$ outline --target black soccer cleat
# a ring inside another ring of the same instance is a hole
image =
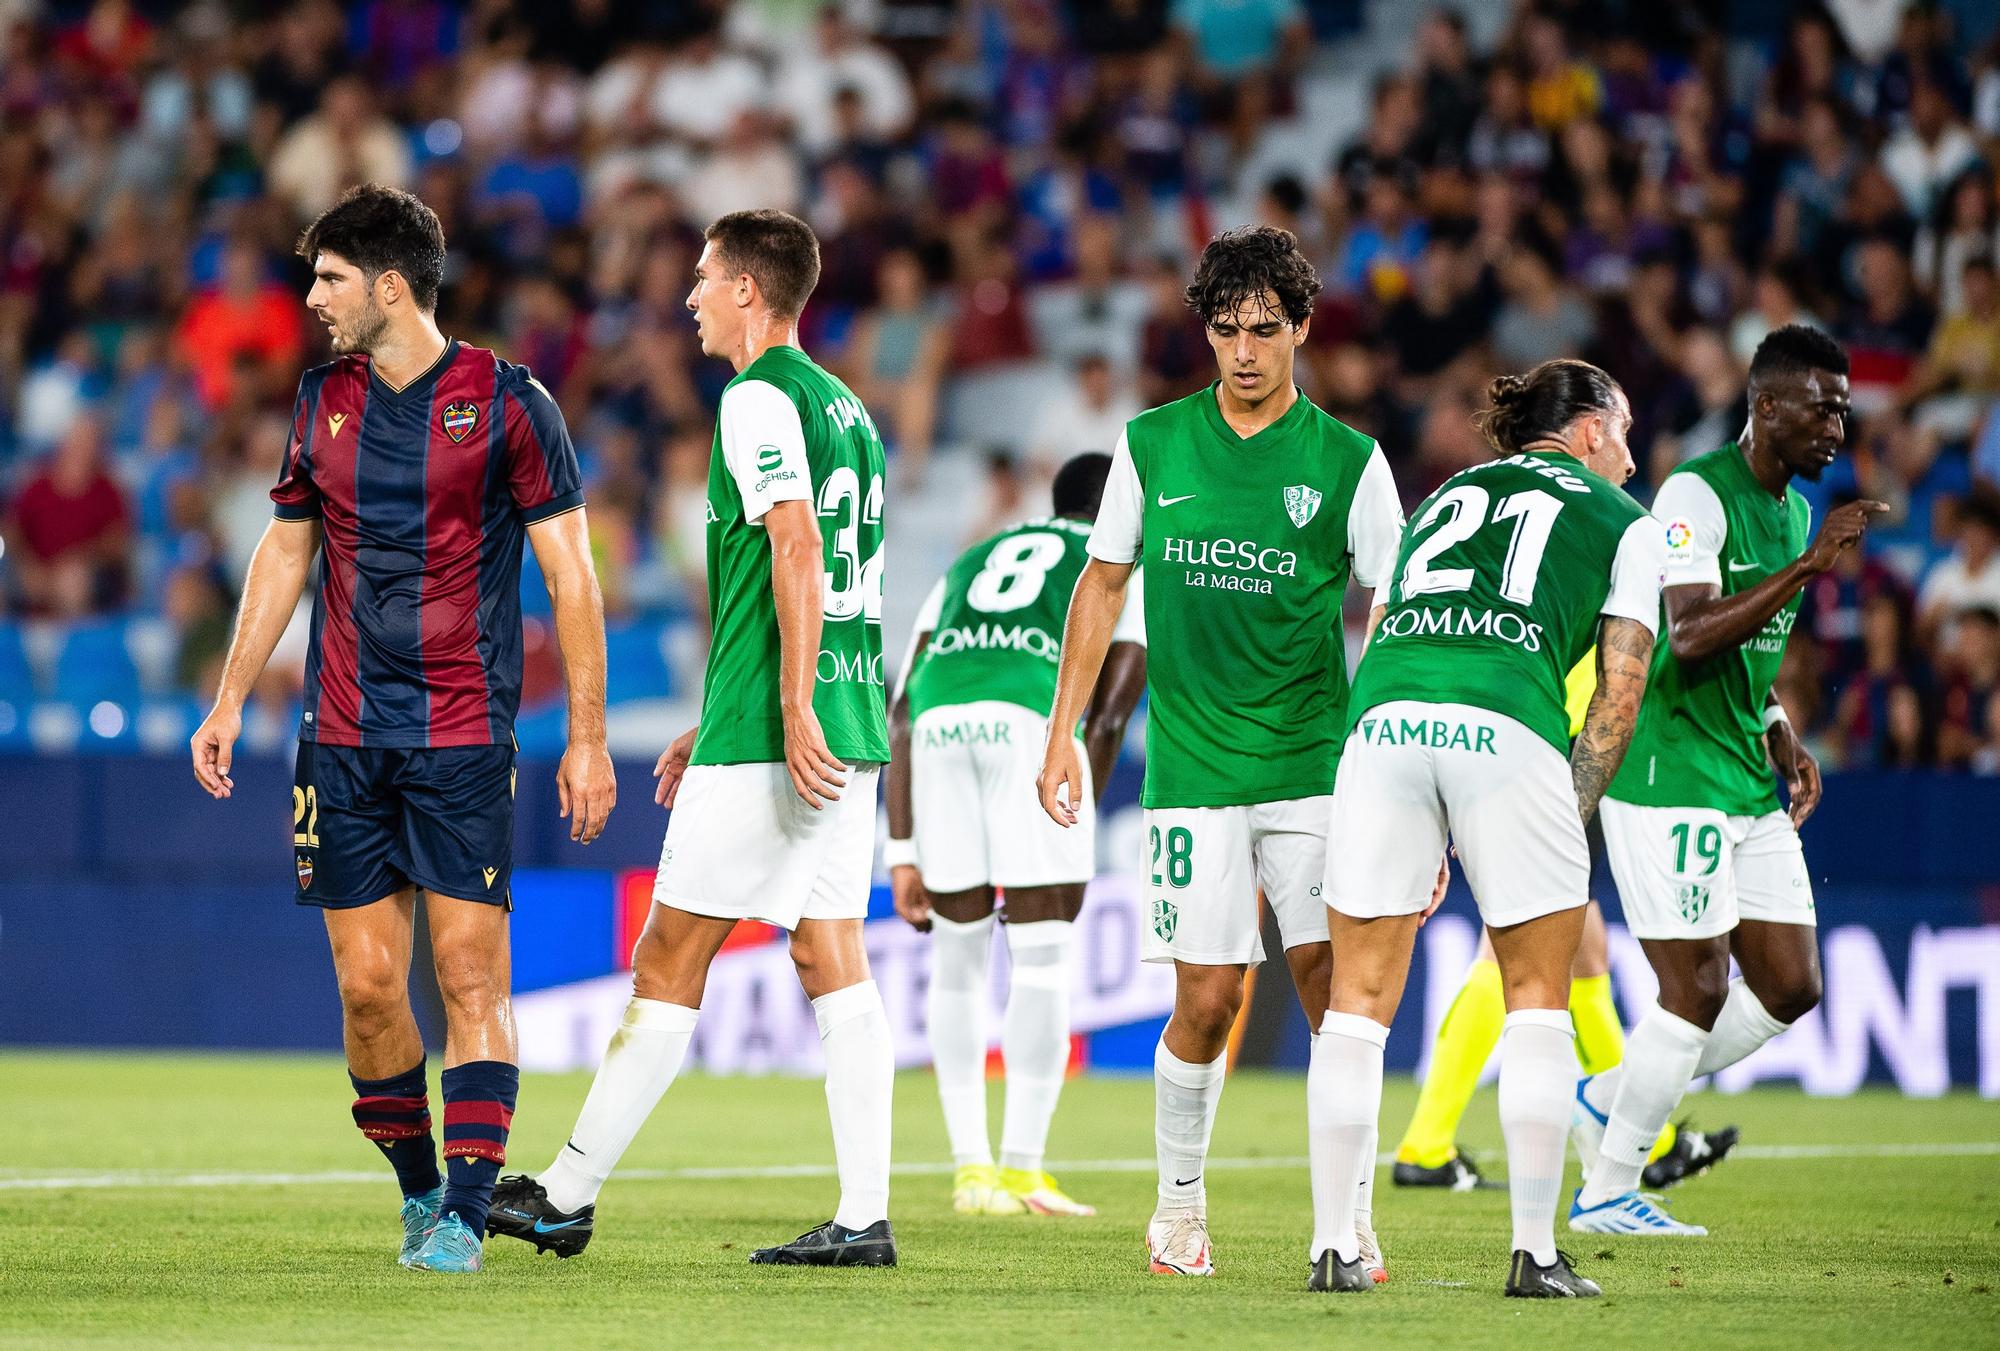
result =
[[[1371,1291],[1376,1287],[1373,1277],[1364,1260],[1358,1256],[1352,1261],[1343,1261],[1330,1246],[1313,1264],[1308,1285],[1309,1290],[1315,1292],[1360,1292]]]
[[[1455,1192],[1466,1192],[1488,1185],[1474,1162],[1464,1151],[1460,1150],[1452,1159],[1434,1168],[1402,1161],[1395,1162],[1392,1169],[1392,1184],[1398,1187],[1443,1189]]]
[[[897,1250],[890,1222],[884,1219],[864,1229],[850,1230],[830,1221],[786,1244],[754,1250],[749,1259],[752,1264],[773,1265],[894,1267],[897,1263]]]
[[[1559,1251],[1554,1262],[1546,1266],[1537,1265],[1526,1250],[1514,1250],[1505,1292],[1506,1297],[1531,1298],[1587,1298],[1600,1296],[1603,1292],[1597,1283],[1576,1273],[1571,1267],[1569,1255]]]
[[[560,1211],[550,1203],[545,1189],[534,1177],[519,1174],[502,1177],[495,1186],[487,1222],[487,1233],[513,1237],[534,1245],[538,1252],[554,1252],[561,1259],[580,1254],[590,1241],[594,1227],[594,1205],[587,1205],[572,1214]]]
[[[1733,1125],[1711,1132],[1695,1131],[1682,1122],[1676,1133],[1674,1144],[1666,1154],[1644,1168],[1642,1174],[1643,1185],[1650,1190],[1663,1191],[1688,1178],[1704,1172],[1724,1159],[1739,1140],[1739,1129]]]

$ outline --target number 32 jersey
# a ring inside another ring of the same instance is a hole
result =
[[[1383,618],[1359,664],[1350,710],[1350,726],[1373,706],[1396,700],[1467,704],[1510,716],[1569,754],[1565,677],[1596,640],[1599,615],[1631,618],[1657,631],[1665,532],[1628,494],[1566,455],[1517,455],[1473,467],[1452,477],[1420,507],[1401,544]]]
[[[772,554],[762,518],[777,502],[813,502],[824,545],[823,623],[813,702],[829,751],[848,764],[888,760],[881,638],[884,490],[884,452],[874,425],[856,395],[798,348],[780,345],[766,351],[729,382],[721,399],[708,482],[707,567],[713,634],[692,764],[773,762],[785,759],[779,683],[780,642],[772,580]]]
[[[1088,557],[1089,521],[1048,517],[1009,528],[968,549],[936,584],[919,614],[913,633],[932,636],[913,662],[904,663],[912,719],[932,708],[990,700],[1014,704],[1046,717],[1053,704],[1067,606]],[[1142,574],[1134,571],[1112,642],[1144,642]]]

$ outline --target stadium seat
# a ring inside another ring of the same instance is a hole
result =
[[[11,623],[0,623],[0,701],[22,709],[36,697],[36,684],[33,668],[28,656],[20,627]]]
[[[199,701],[190,696],[168,696],[148,698],[139,708],[134,719],[134,726],[140,747],[150,754],[185,753],[194,730],[199,724],[204,711]]]
[[[64,698],[86,709],[106,700],[129,707],[136,706],[142,694],[139,671],[127,647],[128,625],[122,621],[112,620],[75,625],[69,629],[56,659],[54,688]]]
[[[62,701],[39,701],[28,710],[27,731],[34,750],[42,754],[67,752],[79,749],[84,730],[83,711],[74,704]]]
[[[613,703],[642,699],[671,698],[674,684],[666,655],[666,630],[658,621],[642,620],[607,628],[607,701]]]
[[[126,648],[139,675],[142,689],[149,695],[165,694],[173,689],[180,646],[180,637],[171,622],[160,616],[136,618],[129,623],[126,639]]]

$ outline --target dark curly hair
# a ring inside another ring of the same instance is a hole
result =
[[[1255,226],[1226,231],[1210,241],[1201,254],[1193,280],[1183,293],[1186,304],[1206,325],[1233,314],[1245,300],[1273,292],[1286,319],[1296,327],[1310,317],[1322,288],[1321,279],[1290,231],[1270,226]]]
[[[1505,455],[1520,454],[1526,446],[1557,435],[1579,416],[1591,412],[1608,412],[1616,409],[1619,386],[1605,371],[1585,361],[1565,358],[1543,362],[1525,375],[1503,375],[1494,379],[1489,388],[1490,407],[1475,414],[1473,421],[1493,448]]]
[[[321,252],[333,254],[357,266],[370,287],[382,273],[393,270],[403,276],[419,309],[428,313],[435,309],[444,271],[445,239],[437,214],[412,193],[376,184],[364,184],[351,189],[307,227],[296,244],[296,253],[310,263]]]

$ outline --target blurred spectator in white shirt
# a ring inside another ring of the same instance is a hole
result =
[[[1086,452],[1111,453],[1128,422],[1143,410],[1127,384],[1116,376],[1110,361],[1102,352],[1079,355],[1058,393],[1047,402],[1036,417],[1030,437],[1032,468],[1036,481],[1051,481],[1057,469],[1074,455]]]
[[[816,30],[816,47],[795,54],[781,66],[776,83],[778,108],[789,116],[800,145],[811,156],[818,157],[833,147],[839,137],[834,98],[842,88],[858,91],[865,133],[885,141],[899,138],[909,127],[914,109],[911,85],[901,65],[884,49],[868,40],[832,6],[822,11]]]

